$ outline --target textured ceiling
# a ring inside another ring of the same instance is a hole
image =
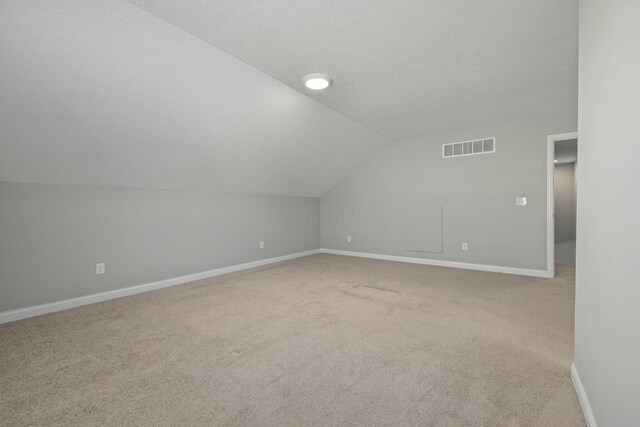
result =
[[[397,139],[540,115],[576,110],[577,106],[577,0],[327,0],[312,2],[289,0],[215,0],[130,0],[135,4],[239,58],[296,89],[308,94],[336,110],[393,139]],[[300,77],[313,72],[329,73],[336,82],[326,93],[312,93],[304,89]]]
[[[316,196],[322,195],[390,140],[186,32],[125,1],[77,0],[3,0],[0,6],[0,181],[11,181],[182,189],[204,189],[253,193]]]

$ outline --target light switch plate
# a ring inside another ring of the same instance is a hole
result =
[[[517,196],[516,199],[516,206],[526,206],[527,204],[527,197],[525,196]]]

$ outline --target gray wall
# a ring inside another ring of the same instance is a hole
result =
[[[571,112],[399,141],[388,145],[354,173],[322,197],[322,248],[334,249],[532,269],[546,270],[546,166],[547,134],[576,131],[576,112]],[[405,239],[405,223],[406,209],[413,206],[443,206],[443,253],[407,251]],[[442,159],[442,144],[479,138],[496,137],[497,153]],[[515,207],[515,196],[527,196],[528,207]],[[469,243],[469,251],[461,251],[461,242]],[[352,243],[347,242],[346,235],[352,235]]]
[[[319,248],[320,239],[319,198],[262,196],[225,193],[149,190],[106,187],[46,185],[0,182],[0,312],[105,291],[126,287],[237,264]],[[95,265],[99,262],[106,262],[106,275],[95,275]],[[259,240],[265,241],[265,249],[259,249]]]
[[[575,258],[576,218],[576,194],[575,163],[555,164],[554,171],[554,198],[555,220],[555,261],[559,263],[575,264]]]
[[[574,362],[593,411],[598,426],[640,426],[640,248],[640,203],[638,199],[640,178],[640,111],[638,107],[640,96],[640,2],[633,0],[581,0],[580,5],[580,65],[579,88],[579,150],[577,210],[577,259],[575,349]]]

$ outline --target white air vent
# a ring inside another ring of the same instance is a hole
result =
[[[442,148],[443,149],[442,154],[443,158],[463,156],[479,154],[494,153],[495,151],[495,137],[489,138],[444,144]]]

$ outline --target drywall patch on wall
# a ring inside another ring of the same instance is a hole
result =
[[[406,210],[405,234],[406,250],[414,252],[423,252],[442,253],[442,206],[409,206]]]

